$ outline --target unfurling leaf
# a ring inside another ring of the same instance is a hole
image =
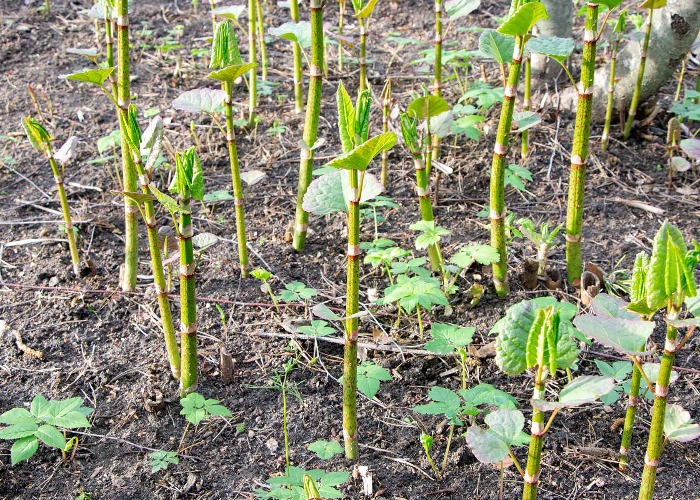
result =
[[[355,136],[355,110],[351,99],[342,81],[340,81],[336,95],[339,120],[338,122],[339,132],[342,148],[344,153],[350,152],[355,145],[354,134]]]
[[[530,2],[522,5],[519,9],[506,19],[503,23],[497,30],[501,34],[512,36],[525,36],[534,26],[539,20],[549,18],[544,5],[539,2]]]
[[[378,1],[379,0],[368,0],[359,11],[356,12],[355,17],[360,18],[368,18],[371,16],[374,9]]]
[[[212,44],[211,53],[211,59],[209,67],[213,69],[222,69],[232,65],[239,66],[243,64],[238,47],[238,38],[235,32],[233,24],[228,19],[223,22],[218,24]]]
[[[670,300],[674,305],[680,305],[686,297],[694,297],[697,293],[692,270],[686,265],[685,258],[687,249],[682,235],[678,228],[665,221],[655,237],[646,280],[647,305],[654,311],[666,306]]]
[[[36,119],[29,117],[24,117],[22,120],[22,125],[26,135],[33,147],[38,151],[46,151],[52,138],[48,132]]]

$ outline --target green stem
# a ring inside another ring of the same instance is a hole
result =
[[[641,372],[635,363],[632,370],[630,392],[627,407],[620,449],[619,464],[619,469],[622,473],[627,471],[629,462],[629,452],[631,445],[634,424],[636,416],[637,408],[639,401],[639,394],[641,382]]]
[[[120,123],[128,123],[128,112],[131,100],[130,77],[129,36],[128,0],[117,0],[117,49],[118,59],[117,94],[118,112],[120,116]],[[123,291],[134,291],[136,284],[138,261],[138,204],[126,196],[124,200],[125,210],[125,262],[121,279],[121,286]],[[126,138],[126,131],[121,130],[121,149],[123,186],[124,192],[134,192],[138,189],[136,172],[131,156]]]
[[[301,113],[303,109],[303,85],[302,62],[302,53],[300,45],[296,42],[293,42],[294,79],[295,111],[297,113]],[[298,0],[290,0],[290,9],[292,20],[297,23],[299,22],[300,18],[299,11]]]
[[[392,81],[390,77],[386,82],[386,83],[381,95],[382,103],[382,132],[385,133],[389,131],[388,127],[389,123],[392,94]],[[388,151],[383,151],[381,158],[381,184],[386,188],[388,176]]]
[[[234,130],[233,105],[233,91],[231,82],[224,82],[223,86],[227,96],[225,102],[226,126],[226,135],[228,146],[235,209],[239,260],[241,268],[241,277],[247,278],[249,273],[249,267],[248,252],[246,244],[246,234],[244,212],[244,203],[243,192],[240,175],[239,162]]]
[[[197,384],[197,323],[195,295],[195,269],[192,238],[193,233],[189,192],[180,201],[180,206],[184,211],[180,214],[179,235],[180,261],[180,291],[181,313],[181,369],[180,390],[183,395],[196,390]]]
[[[443,4],[442,0],[435,0],[435,42],[434,81],[433,94],[440,97],[442,94],[442,60],[443,32],[442,15],[443,17]]]
[[[590,133],[594,75],[595,68],[598,4],[589,2],[587,6],[583,53],[582,58],[581,77],[578,89],[578,101],[571,158],[571,166],[568,195],[566,230],[566,250],[567,272],[569,282],[575,284],[579,281],[582,271],[582,254],[581,247],[586,166]]]
[[[114,49],[113,26],[114,22],[112,18],[112,13],[106,1],[105,3],[105,19],[104,23],[105,27],[105,35],[106,61],[107,67],[114,67],[115,63],[114,58]],[[109,76],[109,80],[112,92],[112,96],[116,98],[118,94],[117,83],[117,76],[114,72]]]
[[[539,481],[541,456],[545,431],[544,421],[545,417],[544,413],[533,406],[533,410],[531,432],[531,437],[525,474],[524,479],[523,500],[535,500],[537,496],[538,485]],[[533,399],[542,399],[544,396],[544,378],[543,369],[538,367],[536,371],[535,380],[535,385],[533,393]]]
[[[312,41],[311,52],[311,61],[309,67],[310,76],[303,137],[305,143],[310,147],[314,145],[317,137],[322,91],[323,45],[323,0],[310,0]],[[313,152],[302,147],[300,154],[300,163],[297,193],[297,200],[293,244],[293,250],[298,251],[303,250],[306,240],[308,225],[308,214],[302,207],[303,199],[312,178],[313,160]]]
[[[291,462],[290,459],[290,452],[288,431],[287,422],[287,396],[286,391],[287,371],[285,374],[282,385],[281,389],[282,393],[283,405],[283,429],[285,448],[285,460],[286,468],[285,472],[288,476],[290,469]]]
[[[610,74],[607,91],[608,95],[604,128],[601,141],[601,150],[606,152],[609,141],[609,134],[614,105],[614,95],[617,59],[620,42],[622,37],[618,36],[615,41],[612,50],[610,68]]]
[[[679,100],[682,88],[683,81],[685,74],[688,60],[690,56],[689,52],[683,60],[680,73],[679,74],[677,86],[676,91],[674,97],[674,102],[677,102]]]
[[[262,72],[262,80],[267,82],[268,72],[268,64],[267,49],[265,41],[265,29],[263,13],[262,0],[256,0],[257,27],[261,58]]]
[[[443,475],[445,473],[447,465],[451,444],[454,432],[455,425],[451,423],[446,448],[443,459],[442,468],[441,470]]]
[[[492,265],[494,286],[498,295],[502,297],[508,294],[509,290],[507,282],[507,255],[505,227],[506,206],[505,208],[504,190],[506,159],[509,148],[510,132],[522,60],[525,38],[521,36],[516,36],[515,43],[515,49],[512,60],[509,66],[508,78],[498,126],[492,164],[492,170],[490,182],[490,208],[491,230],[491,243],[499,252],[499,261]]]
[[[181,371],[181,364],[180,355],[173,324],[170,303],[168,297],[168,290],[163,265],[153,200],[145,200],[143,204],[144,208],[143,213],[144,222],[146,227],[151,259],[151,264],[158,301],[165,344],[172,375],[176,379],[180,379]],[[151,172],[146,172],[140,160],[135,158],[134,163],[140,178],[141,189],[144,194],[151,195]]]
[[[419,206],[421,215],[421,220],[431,222],[435,221],[431,199],[426,163],[422,161],[421,156],[417,155],[413,157],[416,176],[416,183],[419,202]],[[433,271],[440,271],[440,261],[439,256],[438,243],[428,247],[429,262]]]
[[[360,78],[359,93],[367,89],[367,76],[366,53],[367,32],[368,28],[367,24],[367,20],[363,18],[359,18],[360,40],[360,56],[359,60],[360,74]]]
[[[64,187],[64,178],[62,170],[58,166],[52,152],[52,150],[49,144],[46,153],[53,173],[57,188],[63,214],[65,229],[70,251],[72,264],[75,276],[80,278],[79,257],[75,234],[75,230],[73,226],[68,202]]]
[[[346,0],[339,0],[339,11],[338,32],[339,36],[343,37],[344,25],[344,20],[346,9]],[[338,68],[339,72],[343,72],[344,66],[343,53],[344,53],[342,44],[339,40],[338,45]]]
[[[359,234],[360,228],[358,175],[356,170],[349,170],[351,194],[348,211],[348,234],[347,257],[348,262],[347,277],[346,304],[345,337],[344,354],[343,387],[343,430],[346,459],[355,460],[359,459],[357,436],[357,407],[356,403],[357,393],[357,347],[359,320],[356,315],[359,308],[359,267],[360,259]]]
[[[678,332],[674,326],[668,324],[665,344],[656,385],[651,424],[646,452],[644,461],[645,465],[643,470],[639,495],[639,500],[652,500],[659,461],[663,446],[663,434],[668,392],[673,363],[675,359]],[[668,318],[677,316],[678,310],[670,307]]]
[[[209,0],[210,8],[211,22],[212,30],[212,34],[213,36],[216,32],[216,25],[217,27],[216,14],[215,16],[214,11],[216,8],[216,4],[215,0]]]
[[[257,62],[256,42],[256,26],[257,0],[248,0],[248,23],[249,63],[253,63]],[[249,72],[249,116],[248,125],[252,126],[255,115],[257,104],[257,67],[252,67]]]
[[[531,58],[529,54],[525,59],[524,91],[523,106],[523,111],[530,111],[531,107]],[[529,151],[529,130],[524,130],[521,134],[521,157],[524,161],[527,159]]]
[[[623,132],[624,141],[628,139],[630,135],[640,98],[642,84],[644,79],[644,75],[652,25],[652,20],[654,9],[649,9],[649,14],[645,24],[645,36],[643,41],[636,84],[634,90]]]

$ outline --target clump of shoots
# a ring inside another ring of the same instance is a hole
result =
[[[233,111],[233,90],[234,82],[252,68],[258,65],[254,62],[244,65],[239,52],[238,41],[232,23],[227,20],[218,25],[212,47],[210,68],[216,70],[209,74],[210,78],[220,81],[225,94],[224,103],[226,119],[226,132],[235,208],[239,260],[241,268],[241,277],[248,278],[249,266],[244,211],[244,200],[236,141],[235,137]]]
[[[449,106],[441,97],[433,96],[426,96],[414,100],[408,108],[406,113],[402,113],[400,118],[402,135],[405,143],[413,159],[416,176],[416,189],[418,196],[421,215],[421,220],[427,223],[434,223],[434,217],[430,191],[430,175],[432,167],[432,137],[430,123],[432,118],[450,110]],[[432,271],[441,271],[441,260],[439,247],[435,243],[427,248]],[[425,120],[425,135],[419,135],[417,124],[418,120]]]
[[[71,257],[73,270],[76,277],[80,277],[80,263],[76,237],[77,229],[73,226],[68,202],[64,186],[65,170],[65,164],[72,158],[77,138],[71,137],[60,150],[54,153],[51,143],[52,138],[48,131],[36,120],[30,117],[25,117],[21,120],[26,134],[31,144],[36,150],[45,154],[50,164],[57,188],[64,221],[63,227],[65,231]]]
[[[618,19],[613,28],[613,41],[611,50],[610,73],[607,91],[607,100],[606,113],[603,132],[601,140],[601,150],[606,152],[609,141],[609,132],[612,119],[614,104],[614,92],[617,81],[616,72],[617,58],[620,44],[626,32],[626,17],[627,11],[623,10],[620,14]]]
[[[322,175],[311,184],[304,198],[303,210],[326,215],[338,211],[346,211],[348,224],[346,310],[343,383],[343,432],[347,459],[358,460],[356,404],[358,379],[357,374],[357,349],[359,321],[359,266],[361,258],[360,239],[360,202],[372,199],[384,190],[378,180],[365,172],[373,158],[383,151],[393,147],[397,136],[392,132],[369,138],[369,117],[371,106],[370,91],[360,92],[355,106],[341,81],[337,93],[339,135],[344,152],[327,164],[339,170]],[[333,203],[331,193],[335,193],[338,204]]]
[[[518,221],[518,225],[521,233],[526,238],[534,245],[537,251],[538,275],[543,277],[545,274],[548,255],[557,242],[557,235],[563,226],[559,225],[550,230],[548,222],[540,223],[539,231],[530,219],[523,218]]]
[[[628,139],[630,135],[640,99],[646,64],[648,50],[652,28],[652,22],[654,10],[666,6],[666,0],[646,0],[638,7],[641,9],[649,9],[645,23],[645,33],[641,48],[641,56],[638,69],[637,78],[623,132],[624,141]]]
[[[300,152],[300,161],[297,191],[297,201],[293,240],[293,249],[298,252],[303,250],[306,241],[309,215],[303,207],[304,197],[312,179],[314,148],[320,146],[317,142],[317,138],[322,92],[322,79],[324,63],[323,0],[310,0],[311,18],[311,59],[309,65],[309,72],[310,76],[302,145]]]
[[[157,198],[153,195],[157,189],[152,185],[154,167],[161,153],[163,136],[163,123],[159,117],[154,118],[142,136],[137,119],[137,108],[131,105],[129,115],[129,121],[121,125],[121,129],[127,132],[126,142],[134,165],[138,174],[141,187],[141,194],[135,193],[124,193],[128,197],[138,203],[147,231],[154,283],[158,300],[165,343],[172,375],[176,379],[180,378],[181,361],[173,324],[168,293],[168,287],[164,273],[161,249],[161,238],[157,226],[153,201]],[[147,157],[144,164],[142,157]]]
[[[503,318],[497,322],[492,331],[498,334],[496,342],[496,363],[502,371],[509,375],[517,375],[529,369],[534,369],[535,375],[532,403],[533,409],[530,445],[524,477],[523,500],[534,500],[537,496],[540,472],[541,455],[544,439],[556,415],[561,409],[575,407],[592,402],[613,390],[615,385],[615,379],[598,376],[582,376],[571,380],[559,393],[558,401],[550,402],[545,399],[545,384],[548,377],[554,378],[558,369],[568,370],[577,360],[578,350],[571,333],[575,330],[571,321],[577,310],[575,305],[558,302],[549,296],[519,303],[509,308]],[[549,418],[545,419],[547,411],[551,411]]]

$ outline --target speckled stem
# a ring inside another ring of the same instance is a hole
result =
[[[644,75],[651,32],[652,24],[652,20],[654,9],[649,9],[648,16],[645,25],[645,35],[642,46],[641,55],[635,88],[633,93],[632,98],[628,112],[628,116],[624,126],[623,135],[624,140],[628,140],[631,131],[639,102]]]
[[[180,287],[181,321],[180,329],[181,335],[181,368],[180,389],[181,395],[185,395],[196,390],[197,386],[197,321],[195,295],[195,266],[193,252],[191,207],[189,193],[180,200],[180,207],[184,209],[180,216],[179,238],[180,256]]]
[[[64,224],[70,252],[73,270],[76,277],[80,277],[79,260],[79,256],[74,227],[72,221],[68,202],[64,187],[64,179],[62,170],[58,166],[55,159],[50,145],[47,145],[46,153],[53,173],[58,193],[64,220]]]

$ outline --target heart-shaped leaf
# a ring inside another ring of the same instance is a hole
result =
[[[533,53],[544,55],[561,62],[570,56],[574,49],[574,41],[570,38],[563,38],[552,36],[541,36],[536,38],[531,38],[526,45],[526,49]]]
[[[467,16],[480,7],[481,0],[447,0],[444,4],[444,8],[450,21],[454,21],[460,18]]]
[[[390,132],[381,134],[370,139],[347,153],[341,154],[329,162],[328,166],[339,169],[365,171],[375,156],[381,152],[389,150],[395,145],[397,138],[395,132]]]
[[[574,325],[588,337],[623,354],[641,355],[647,340],[653,332],[655,323],[651,321],[646,321],[611,317],[589,313],[578,317],[574,321]]]
[[[226,18],[234,21],[238,20],[243,13],[246,9],[246,5],[231,5],[229,6],[224,6],[215,8],[212,12],[215,16]]]
[[[510,62],[513,55],[515,43],[514,38],[500,33],[493,29],[487,29],[479,36],[479,51],[485,56],[493,59],[500,64],[506,64]]]
[[[436,116],[450,110],[449,106],[443,98],[432,95],[420,97],[412,101],[407,109],[407,113],[410,117],[422,120]]]
[[[615,384],[615,380],[611,377],[587,375],[575,378],[560,391],[558,402],[550,402],[543,400],[532,400],[532,405],[542,411],[549,411],[559,408],[568,408],[577,407],[595,401],[604,395],[614,390]]]
[[[467,444],[478,460],[483,463],[500,463],[510,455],[510,447],[522,445],[529,442],[530,437],[522,431],[525,421],[524,417],[520,411],[506,409],[502,409],[491,413],[485,417],[485,422],[490,428],[484,429],[474,426],[469,428],[466,435]]]
[[[116,67],[109,67],[111,68],[86,70],[62,76],[67,80],[83,82],[89,83],[100,86],[105,82],[114,71]]]
[[[537,113],[530,111],[523,111],[514,113],[512,118],[515,129],[511,128],[511,133],[519,133],[523,131],[531,128],[540,123],[542,119],[541,115]]]
[[[603,293],[601,293],[594,298],[590,305],[591,312],[596,315],[605,317],[635,320],[641,320],[641,315],[626,308],[630,305],[625,300],[619,297]]]
[[[226,92],[220,89],[200,88],[182,93],[179,97],[172,101],[172,105],[175,109],[188,112],[204,112],[210,114],[224,111],[223,105],[226,98]]]
[[[525,36],[534,26],[540,20],[549,18],[544,5],[539,2],[524,3],[520,8],[504,21],[497,31],[502,34],[512,36]]]
[[[340,211],[347,211],[351,190],[349,182],[349,172],[335,170],[313,180],[306,192],[303,202],[303,210],[318,215],[325,215]],[[372,199],[382,192],[384,188],[374,175],[365,173],[361,198],[361,202],[368,201]]]
[[[302,47],[307,48],[311,46],[311,24],[307,21],[302,21],[300,22],[287,22],[277,27],[269,28],[268,31],[269,35],[280,37],[297,43]]]
[[[664,424],[664,433],[669,441],[688,442],[700,437],[700,425],[693,423],[690,414],[679,405],[673,404],[666,406]]]
[[[217,71],[209,73],[208,77],[219,81],[232,83],[252,69],[257,67],[257,63],[253,62],[247,64],[235,65],[231,65]]]

